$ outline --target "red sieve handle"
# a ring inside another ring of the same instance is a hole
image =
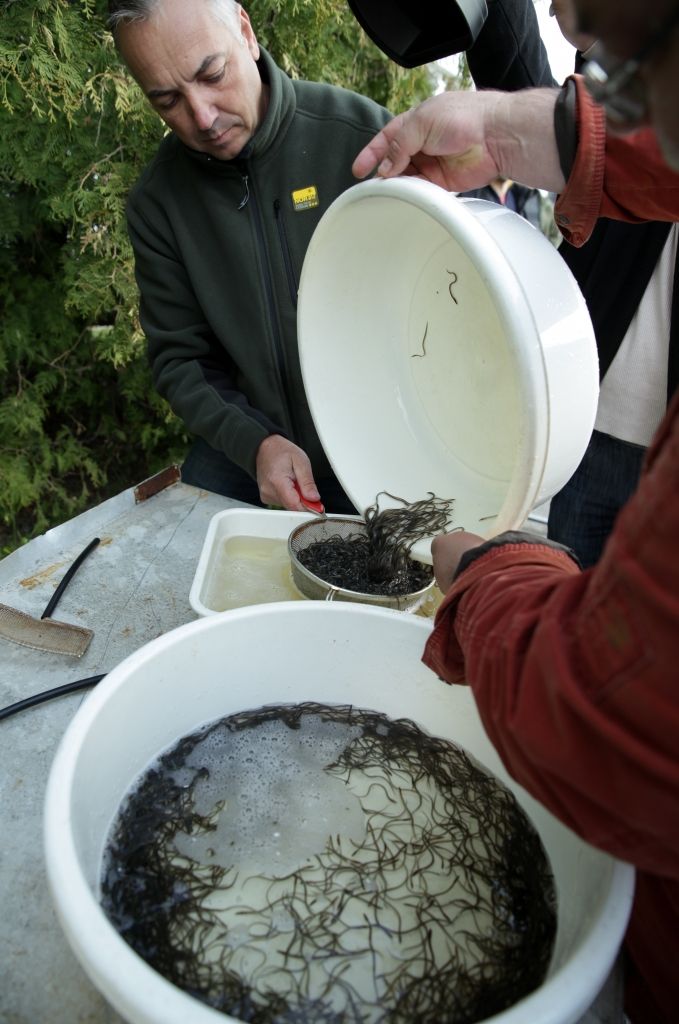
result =
[[[325,507],[321,501],[311,501],[302,496],[299,486],[297,481],[293,481],[293,485],[299,497],[300,501],[307,510],[319,515],[325,515]]]

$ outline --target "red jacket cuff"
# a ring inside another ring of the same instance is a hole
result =
[[[489,549],[477,558],[459,574],[445,596],[436,614],[434,628],[425,646],[422,661],[444,681],[451,684],[465,683],[464,631],[462,622],[458,620],[460,605],[467,592],[488,575],[520,565],[535,565],[545,568],[559,568],[571,575],[581,572],[573,559],[565,550],[544,544],[537,539],[535,543],[509,543]]]

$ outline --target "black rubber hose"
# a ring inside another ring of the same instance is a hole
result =
[[[105,677],[106,673],[89,677],[47,690],[17,702],[4,708],[0,709],[0,721],[29,708],[33,707],[49,700],[78,691],[97,684]]]
[[[0,709],[0,721],[10,717],[20,712],[55,698],[69,694],[95,685],[105,677],[106,673],[102,673],[66,684],[44,691]],[[56,607],[68,584],[84,560],[100,542],[100,538],[93,539],[74,561],[60,582],[42,614],[41,619],[49,618]]]
[[[56,607],[68,584],[84,560],[90,553],[100,542],[100,538],[95,537],[75,560],[65,574],[51,598],[41,616],[41,619],[49,618]]]

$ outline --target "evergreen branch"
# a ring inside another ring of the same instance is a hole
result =
[[[96,171],[96,169],[120,153],[121,154],[125,151],[122,142],[113,150],[100,158],[92,164],[77,186],[77,190],[81,191],[87,181]]]

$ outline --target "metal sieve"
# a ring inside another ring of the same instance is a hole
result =
[[[365,535],[366,529],[365,524],[359,520],[334,517],[313,520],[302,524],[292,531],[288,540],[288,547],[291,563],[293,582],[302,596],[314,600],[334,600],[360,603],[406,611],[414,611],[423,603],[430,594],[434,586],[434,579],[425,587],[415,592],[398,595],[383,595],[359,592],[336,586],[322,579],[307,569],[299,560],[298,553],[314,543],[325,541],[336,535],[346,539]]]

